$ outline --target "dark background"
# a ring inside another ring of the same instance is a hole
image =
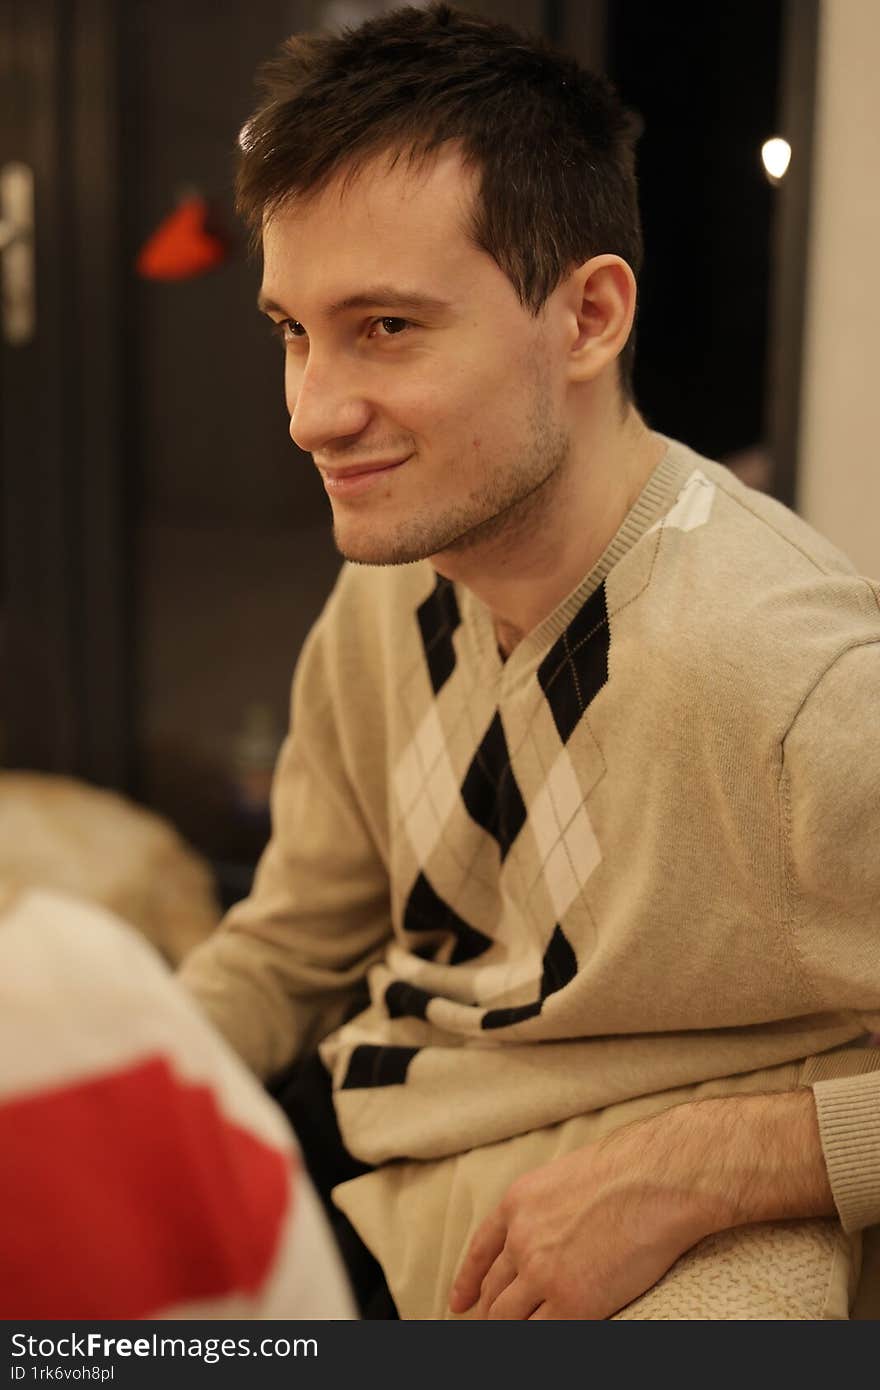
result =
[[[735,3],[650,4],[643,0],[618,0],[609,6],[607,66],[627,104],[641,112],[645,124],[639,152],[640,192],[646,251],[641,290],[636,381],[638,403],[654,427],[681,438],[710,457],[723,458],[763,440],[770,299],[772,221],[775,191],[765,178],[758,154],[763,141],[776,131],[780,61],[781,5],[765,0],[739,0]]]

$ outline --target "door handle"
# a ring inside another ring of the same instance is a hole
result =
[[[4,164],[0,170],[0,283],[0,312],[4,339],[10,346],[22,346],[34,337],[36,322],[34,246],[34,182],[32,169],[20,160]]]

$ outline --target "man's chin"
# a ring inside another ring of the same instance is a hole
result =
[[[369,566],[392,566],[408,564],[426,559],[431,551],[412,541],[408,543],[404,537],[366,537],[347,534],[344,527],[334,526],[334,541],[337,549],[345,560],[354,564]]]
[[[542,492],[545,479],[523,497],[472,499],[471,504],[441,515],[407,517],[402,526],[374,524],[372,530],[363,519],[334,514],[333,534],[337,549],[346,560],[357,564],[377,566],[403,565],[426,560],[437,561],[447,557],[451,560],[470,555],[488,545],[498,543],[500,537],[524,521],[519,512],[525,506],[527,513],[531,512],[534,498]]]

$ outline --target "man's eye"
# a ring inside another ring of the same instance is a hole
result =
[[[287,319],[279,321],[271,321],[271,332],[284,344],[300,340],[306,336],[306,332],[302,324],[295,320]]]
[[[409,321],[403,318],[390,316],[387,316],[377,320],[377,325],[381,330],[382,336],[394,336],[399,334],[410,326]]]

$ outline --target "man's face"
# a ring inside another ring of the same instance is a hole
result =
[[[278,326],[285,345],[285,387],[292,440],[312,454],[331,500],[336,545],[348,559],[369,564],[398,563],[467,551],[530,524],[550,500],[568,455],[559,333],[543,313],[537,320],[520,304],[509,280],[488,255],[474,246],[465,230],[477,180],[448,149],[425,171],[408,170],[403,159],[392,169],[377,160],[344,190],[339,179],[317,196],[277,213],[264,227],[264,276],[261,303]]]

